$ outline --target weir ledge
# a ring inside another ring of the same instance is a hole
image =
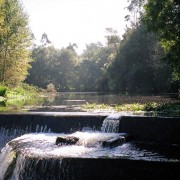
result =
[[[2,127],[7,129],[18,128],[25,130],[29,126],[32,132],[36,132],[37,124],[40,128],[42,126],[46,126],[51,129],[52,132],[56,133],[60,133],[64,132],[65,133],[74,132],[78,130],[82,130],[83,127],[89,127],[95,130],[100,130],[102,125],[103,121],[109,114],[102,113],[93,114],[95,113],[73,112],[30,112],[26,113],[0,113],[0,128]],[[180,117],[171,117],[137,116],[122,116],[118,115],[120,116],[119,132],[127,133],[133,136],[135,140],[140,141],[146,141],[173,144],[180,144]]]
[[[105,157],[101,158],[91,158],[73,157],[55,158],[51,157],[45,158],[40,158],[32,156],[22,156],[24,159],[23,170],[17,173],[20,180],[25,179],[29,179],[30,176],[35,179],[53,179],[54,177],[58,180],[81,180],[88,179],[86,180],[97,179],[101,180],[118,179],[139,180],[146,179],[150,180],[155,179],[167,179],[180,180],[180,175],[179,171],[180,167],[179,155],[180,139],[180,117],[157,117],[135,116],[122,116],[122,114],[110,114],[112,117],[107,119],[120,121],[119,126],[119,132],[127,133],[133,136],[134,141],[155,142],[159,143],[159,145],[154,147],[157,151],[157,147],[164,151],[168,151],[168,155],[177,155],[178,159],[169,160],[167,159],[163,161],[159,159],[155,160],[128,159],[128,157],[114,158]],[[32,112],[28,113],[4,113],[0,114],[0,131],[9,142],[14,135],[20,135],[31,132],[45,132],[49,129],[54,133],[68,133],[82,130],[86,127],[95,130],[101,130],[103,122],[109,114],[73,113],[47,113],[41,112],[35,113]],[[11,163],[6,172],[10,174],[7,175],[12,175],[13,169],[10,171]],[[17,162],[20,162],[21,167],[21,154],[16,158],[19,158],[16,163],[17,167],[19,167]],[[162,144],[172,144],[167,146]],[[11,136],[9,140],[7,136]],[[46,131],[41,131],[46,128]],[[116,117],[114,120],[112,116]],[[1,142],[5,144],[7,143]],[[4,177],[3,173],[2,177]]]

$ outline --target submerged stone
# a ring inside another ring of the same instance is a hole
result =
[[[110,139],[103,141],[102,144],[103,147],[110,147],[111,148],[119,146],[126,142],[132,141],[133,137],[132,139],[132,136],[128,135],[124,135],[122,136],[114,137]]]
[[[102,144],[103,147],[110,147],[110,148],[121,145],[125,142],[125,138],[120,136],[121,137],[117,137],[107,140],[103,141]]]

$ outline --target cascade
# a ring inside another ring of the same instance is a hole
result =
[[[25,130],[20,128],[14,127],[8,128],[4,127],[0,127],[0,152],[1,150],[6,144],[6,143],[15,138],[28,133],[32,132],[32,130],[31,126],[26,126]],[[46,133],[50,133],[51,131],[51,129],[49,128],[47,128],[46,124],[45,126],[41,126],[37,124],[36,127],[35,133],[39,133],[43,132]]]
[[[101,129],[102,132],[113,133],[111,132],[117,133],[119,129],[119,127],[121,116],[114,114],[112,115],[110,115],[106,118],[105,119],[103,122]]]
[[[106,170],[110,168],[109,163],[115,163],[117,166],[117,161],[110,161],[116,159],[122,160],[124,159],[129,160],[127,167],[129,167],[129,163],[133,162],[136,160],[151,162],[179,162],[179,157],[170,157],[166,158],[165,154],[160,154],[155,151],[137,147],[135,142],[126,142],[128,135],[124,133],[119,133],[119,128],[121,116],[117,115],[111,115],[104,119],[102,124],[101,131],[95,131],[88,127],[82,128],[82,131],[77,131],[70,134],[58,133],[53,133],[46,125],[42,126],[37,125],[34,133],[32,133],[31,126],[27,126],[25,131],[19,128],[12,128],[10,129],[2,127],[0,129],[0,148],[3,148],[0,153],[0,180],[10,179],[11,180],[37,180],[41,179],[54,180],[58,180],[89,179],[85,176],[92,174],[86,169],[90,168],[96,171],[106,174],[105,180],[111,178],[106,171]],[[56,144],[57,137],[67,138],[68,137],[74,137],[79,140],[74,144]],[[104,173],[103,167],[107,164],[107,168]],[[102,169],[97,164],[97,168],[95,163],[99,163]],[[115,167],[116,173],[120,173]],[[112,167],[110,171],[113,171]],[[120,167],[121,163],[118,164]]]

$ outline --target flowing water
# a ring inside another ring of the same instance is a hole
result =
[[[14,127],[10,128],[11,129],[4,127],[0,127],[0,151],[6,144],[6,143],[15,138],[28,133],[32,132],[32,130],[31,126],[27,126],[25,130],[23,129],[18,128]],[[49,128],[47,128],[46,124],[45,126],[41,126],[37,125],[36,127],[36,131],[34,132],[39,133],[39,132],[50,133],[51,131],[51,129]]]
[[[123,159],[123,158],[135,160],[158,161],[179,161],[175,158],[166,158],[165,156],[154,151],[150,151],[146,149],[141,149],[137,147],[135,142],[125,142],[112,147],[102,147],[103,142],[113,139],[127,135],[123,133],[118,133],[120,118],[121,117],[112,115],[105,119],[102,125],[101,131],[95,131],[84,129],[82,131],[78,131],[71,134],[56,133],[52,133],[50,129],[47,128],[47,126],[41,127],[37,125],[36,133],[28,133],[32,130],[28,126],[25,131],[14,129],[9,130],[2,128],[0,129],[1,147],[7,142],[11,140],[1,151],[0,158],[0,179],[10,178],[12,180],[21,180],[38,179],[42,179],[42,178],[51,180],[56,179],[69,179],[70,171],[73,171],[73,167],[64,159],[69,158],[91,158],[98,159],[96,158],[109,159]],[[56,138],[60,136],[61,137],[68,137],[66,136],[76,137],[79,139],[77,143],[73,145],[68,145],[64,144],[60,145],[56,145]]]

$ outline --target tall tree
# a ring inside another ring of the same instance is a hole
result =
[[[56,65],[57,67],[57,63],[55,66],[56,59],[56,55],[57,51],[53,46],[38,46],[32,50],[32,55],[33,61],[31,64],[32,68],[30,69],[29,70],[29,74],[26,80],[26,82],[42,88],[46,88],[48,84],[53,83],[53,85],[56,77],[52,77],[52,73],[51,72]]]
[[[180,28],[180,1],[176,0],[148,0],[148,2],[145,7],[145,12],[144,19],[143,17],[144,22],[147,26],[148,31],[156,33],[166,53],[166,57],[165,58],[169,63],[173,69],[174,73],[174,78],[180,80]]]
[[[56,49],[52,46],[46,46],[45,44],[34,48],[32,52],[32,57],[34,61],[31,64],[32,67],[29,71],[29,75],[27,79],[26,78],[26,82],[37,86],[42,88],[46,88],[48,84],[54,84],[56,89],[61,91],[70,90],[74,84],[73,79],[74,75],[73,70],[77,61],[77,55],[74,49],[72,48],[75,46],[70,44],[67,48],[57,49]]]
[[[107,45],[110,46],[111,46],[115,49],[116,53],[118,49],[120,44],[120,37],[118,36],[118,32],[115,30],[111,28],[106,28],[107,35],[105,37],[107,41]]]
[[[51,41],[49,39],[47,34],[45,33],[43,33],[41,38],[41,42],[43,46],[45,46],[51,44]]]
[[[118,54],[115,59],[114,63],[109,68],[109,72],[111,89],[115,90],[119,90],[131,92],[160,92],[164,91],[168,89],[168,84],[167,84],[170,80],[170,72],[169,68],[166,64],[159,61],[161,56],[162,56],[163,52],[160,47],[156,42],[154,34],[150,33],[146,33],[144,26],[141,25],[137,27],[132,29],[127,29],[126,33],[120,47]]]
[[[27,74],[27,70],[29,67],[29,62],[31,61],[30,54],[30,50],[29,48],[31,44],[31,33],[28,27],[28,19],[26,14],[25,13],[19,0],[4,0],[0,5],[0,12],[3,14],[2,19],[0,26],[1,31],[0,36],[0,82],[2,82],[6,84],[10,84],[15,85],[22,81],[26,78]]]
[[[131,14],[126,15],[125,18],[126,21],[130,21],[132,27],[133,26],[137,26],[139,23],[141,16],[144,11],[143,7],[146,1],[147,0],[126,0],[129,2],[129,6],[128,4],[127,8],[130,13]]]
[[[0,35],[2,32],[2,26],[1,28],[3,21],[3,14],[1,10],[0,12]],[[0,7],[2,5],[3,1],[4,0],[0,0]]]

